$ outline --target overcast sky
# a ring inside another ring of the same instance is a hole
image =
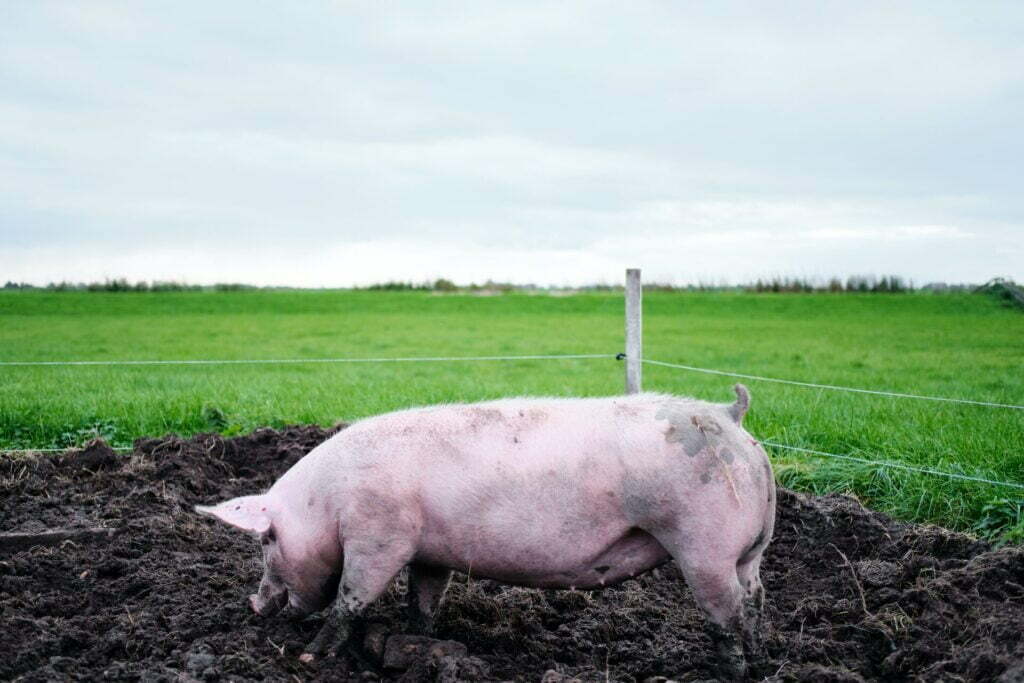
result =
[[[982,281],[998,274],[1024,280],[1024,8],[1021,2],[785,3],[567,2],[48,2],[35,0],[0,4],[0,281],[96,280],[106,277],[318,286],[448,277],[460,282],[495,280],[549,284],[620,281],[625,266],[643,267],[646,281],[736,281],[767,275],[819,276],[896,273],[918,281]]]

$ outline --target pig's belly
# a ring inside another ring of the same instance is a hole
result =
[[[599,542],[568,538],[558,539],[551,545],[521,548],[513,541],[502,547],[478,547],[479,552],[470,556],[437,558],[423,558],[430,562],[468,573],[472,576],[492,579],[516,585],[543,588],[569,588],[594,589],[615,584],[659,566],[671,558],[668,552],[650,534],[632,527],[609,541]]]

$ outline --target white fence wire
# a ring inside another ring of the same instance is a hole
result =
[[[46,453],[62,453],[71,450],[80,450],[85,447],[69,446],[64,448],[40,448],[18,449],[0,449],[0,454],[23,454]],[[134,446],[107,446],[114,451],[134,451]]]
[[[882,468],[890,468],[919,473],[940,476],[954,479],[1007,487],[1024,490],[1024,484],[1008,482],[932,469],[919,467],[883,460],[875,460],[854,456],[830,453],[822,451],[765,441],[761,441],[762,444],[770,447],[823,457],[856,462]]]
[[[213,359],[191,360],[186,359],[158,360],[86,360],[42,361],[0,361],[0,366],[134,366],[157,365],[286,364],[362,363],[447,362],[472,361],[556,360],[561,359],[583,359],[614,358],[617,354],[550,354],[545,355],[492,356],[418,357],[374,358],[322,358],[288,359]]]
[[[46,367],[65,366],[138,366],[171,365],[228,365],[251,364],[286,364],[365,363],[447,362],[527,361],[544,360],[595,359],[607,359],[616,358],[616,354],[536,354],[530,355],[495,356],[439,356],[417,357],[365,358],[319,358],[297,359],[217,359],[123,360],[20,361],[0,361],[0,366],[42,366]],[[75,447],[61,448],[0,449],[0,454],[11,455],[19,455],[62,452]],[[111,447],[116,451],[131,451],[134,447],[128,446]]]
[[[702,373],[733,377],[737,378],[812,388],[842,391],[898,398],[914,399],[1012,409],[1024,410],[1024,405],[1019,405],[967,399],[923,395],[831,385],[791,380],[725,371],[647,359],[642,359],[642,363],[651,365],[667,367]]]
[[[781,379],[698,367],[647,359],[642,359],[641,363],[683,370],[750,380],[771,382],[808,388],[835,390],[897,398],[905,398],[1024,410],[1024,406],[983,401],[912,394],[855,388]],[[855,462],[879,468],[890,468],[930,475],[1024,490],[1024,484],[1008,482],[897,463],[890,461],[865,458],[764,441],[763,445],[814,456]]]
[[[279,364],[377,363],[432,362],[472,362],[534,360],[625,358],[625,354],[557,354],[502,356],[442,356],[420,357],[368,358],[335,357],[331,358],[265,359],[199,359],[85,360],[34,361],[0,361],[0,366],[115,366]],[[914,399],[1024,410],[1024,405],[876,390],[791,380],[713,369],[641,358],[641,363],[708,374],[812,388],[851,392],[889,397]]]
[[[502,356],[448,356],[369,358],[250,359],[224,359],[116,360],[11,361],[0,361],[0,366],[129,366],[198,365],[370,363],[517,361],[625,358],[625,353],[613,354],[545,354]],[[755,381],[769,382],[808,388],[842,391],[896,398],[914,399],[1020,410],[1024,410],[1023,405],[865,389],[792,380],[726,371],[642,358],[644,364]],[[966,475],[886,461],[833,453],[766,441],[761,443],[767,446],[815,456],[855,462],[875,467],[896,469],[960,480],[1024,490],[1022,484]],[[61,448],[34,448],[30,449],[0,449],[2,454],[21,454],[59,452],[66,450]],[[114,447],[113,450],[130,451],[133,447]]]

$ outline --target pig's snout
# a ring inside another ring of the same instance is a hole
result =
[[[287,591],[283,589],[279,592],[268,597],[264,597],[262,587],[260,593],[249,595],[249,601],[250,605],[254,612],[261,616],[272,616],[276,614],[287,604],[288,600]]]

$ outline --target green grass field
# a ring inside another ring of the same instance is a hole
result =
[[[616,353],[624,347],[622,294],[471,296],[411,292],[257,291],[229,292],[109,293],[0,292],[0,361],[137,359],[243,359]],[[40,367],[0,366],[0,448],[63,447],[100,435],[119,446],[137,437],[210,431],[236,435],[267,424],[332,423],[413,405],[524,395],[587,396],[622,392],[623,364],[610,359],[455,363]],[[739,372],[838,385],[1024,404],[1024,314],[979,295],[651,293],[644,300],[644,345],[646,358]],[[1024,411],[871,396],[747,381],[754,398],[746,426],[761,439],[837,453],[884,459],[1014,482],[1024,482]],[[774,452],[780,481],[802,489],[852,491],[873,506],[904,518],[933,522],[1016,541],[1024,540],[1023,491]],[[645,365],[644,388],[725,402],[734,399],[729,378]]]

